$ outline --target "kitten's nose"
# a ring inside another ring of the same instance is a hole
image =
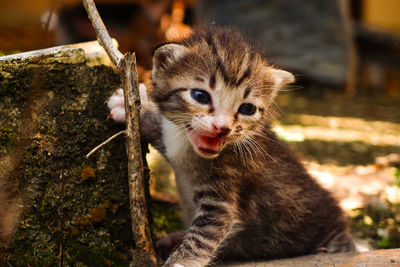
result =
[[[214,130],[217,134],[218,138],[219,136],[220,138],[225,136],[229,134],[231,130],[230,128],[222,126],[223,127],[220,127],[217,125],[213,123],[212,125]]]

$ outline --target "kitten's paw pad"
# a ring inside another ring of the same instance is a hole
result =
[[[108,118],[110,118],[117,122],[124,123],[125,121],[125,108],[123,107],[114,107],[110,112]]]
[[[120,88],[119,89],[115,91],[113,95],[106,101],[107,105],[110,110],[110,115],[109,113],[108,119],[112,119],[117,122],[124,123],[125,123],[125,114],[124,95],[123,90],[124,89]],[[145,108],[150,105],[148,99],[147,94],[147,90],[146,86],[142,83],[140,84],[139,85],[139,94],[142,108]]]
[[[107,102],[107,106],[108,106],[110,110],[114,108],[115,107],[119,107],[117,106],[123,107],[124,105],[124,97],[123,90],[124,89],[120,88],[119,89],[115,91],[113,95],[109,98]]]
[[[125,121],[125,113],[124,98],[123,91],[120,87],[120,89],[116,90],[112,96],[107,100],[107,105],[110,110],[110,113],[108,117],[109,118],[113,119],[114,121],[124,123]]]

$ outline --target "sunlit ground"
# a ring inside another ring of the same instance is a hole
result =
[[[291,92],[282,95],[277,102],[280,107],[278,119],[272,127],[278,136],[289,144],[303,162],[313,177],[317,179],[321,185],[330,190],[337,199],[342,207],[352,219],[353,233],[357,238],[358,248],[362,250],[400,246],[400,225],[400,187],[396,184],[400,179],[396,181],[395,173],[400,163],[400,99],[391,97],[366,97],[346,98],[337,94],[327,95],[321,95],[317,97],[305,96],[299,92]],[[175,202],[177,198],[174,186],[173,175],[157,155],[151,153],[149,162],[154,176],[160,177],[153,180],[153,195],[156,199]]]
[[[352,233],[356,238],[358,250],[364,250],[379,248],[400,247],[400,174],[397,169],[400,165],[400,98],[379,95],[364,97],[347,98],[334,94],[324,95],[320,94],[316,97],[305,96],[299,93],[283,94],[278,102],[281,107],[281,119],[273,126],[279,137],[287,142],[298,154],[311,174],[315,178],[337,198],[341,206],[351,218]]]
[[[274,128],[278,135],[289,143],[304,161],[311,174],[324,186],[334,193],[346,211],[361,207],[369,203],[386,192],[393,198],[394,192],[385,190],[394,182],[395,175],[395,169],[392,165],[400,162],[400,112],[399,99],[394,98],[360,97],[349,99],[337,95],[323,96],[316,98],[300,96],[295,94],[286,94],[279,98],[283,117],[276,124]]]
[[[367,121],[362,119],[354,118],[327,117],[303,114],[295,115],[287,115],[294,124],[292,125],[276,123],[274,130],[280,138],[288,142],[303,158],[308,170],[322,185],[330,190],[339,200],[341,205],[347,212],[370,203],[384,191],[391,198],[400,202],[400,198],[396,198],[396,192],[387,187],[393,182],[396,169],[390,165],[400,160],[400,144],[400,124],[380,121]]]

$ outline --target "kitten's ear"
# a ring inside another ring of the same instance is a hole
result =
[[[295,80],[294,76],[289,72],[283,70],[271,68],[269,71],[271,73],[274,80],[274,87],[278,90],[284,86],[288,84],[293,83]]]
[[[165,44],[157,48],[153,53],[153,70],[157,70],[161,68],[166,69],[175,61],[183,55],[184,55],[187,49],[185,46],[177,44],[171,43],[167,44]]]
[[[289,72],[284,70],[276,69],[270,66],[267,66],[264,70],[266,71],[265,75],[267,75],[271,80],[273,84],[271,87],[270,97],[273,98],[277,95],[280,89],[286,85],[294,82],[295,80],[294,76]]]

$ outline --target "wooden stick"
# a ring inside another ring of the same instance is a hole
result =
[[[85,157],[88,158],[95,152],[100,148],[111,141],[112,140],[118,136],[126,132],[124,131],[126,130],[123,130],[115,134],[97,146],[90,151]]]
[[[124,90],[125,106],[125,111],[130,110],[126,114],[126,146],[128,158],[129,194],[131,213],[132,229],[136,246],[132,256],[134,262],[132,266],[152,266],[147,262],[153,262],[155,267],[157,262],[151,237],[151,233],[149,225],[148,215],[146,209],[147,205],[146,200],[146,193],[148,181],[145,180],[143,162],[141,157],[142,155],[140,143],[140,135],[138,130],[131,129],[139,129],[140,102],[137,79],[136,60],[135,55],[127,53],[123,58],[120,65],[122,69],[121,75],[125,78],[121,79]]]
[[[145,178],[139,132],[140,102],[137,77],[136,58],[134,53],[129,53],[123,56],[113,44],[109,36],[92,0],[82,0],[94,28],[99,42],[104,48],[111,60],[118,68],[120,74],[124,92],[126,120],[126,128],[125,132],[126,142],[126,148],[128,159],[128,179],[132,229],[134,242],[132,253],[132,261],[130,266],[158,266],[153,243],[151,237],[146,198],[148,189],[148,182]]]
[[[93,27],[96,33],[97,39],[98,41],[105,50],[107,54],[110,58],[114,65],[118,67],[123,57],[122,53],[115,47],[98,12],[93,0],[83,0],[83,5],[86,10]]]

